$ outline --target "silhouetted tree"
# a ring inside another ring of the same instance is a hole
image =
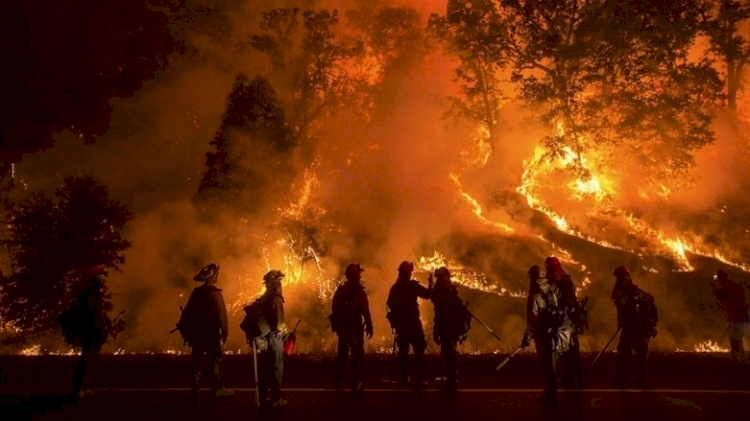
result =
[[[489,143],[495,150],[497,141],[496,130],[500,116],[501,103],[507,100],[500,87],[499,73],[507,66],[503,52],[503,44],[492,38],[502,31],[503,20],[494,0],[449,0],[446,15],[434,14],[430,16],[428,27],[432,35],[439,39],[448,53],[458,58],[459,64],[454,71],[455,79],[459,84],[460,94],[451,98],[451,111],[458,116],[481,122],[489,134]]]
[[[627,153],[655,177],[684,175],[693,163],[692,151],[714,140],[711,110],[720,86],[716,73],[707,61],[693,62],[687,56],[698,32],[698,9],[694,1],[684,0],[674,2],[611,0],[498,0],[496,3],[503,23],[494,25],[492,21],[478,21],[486,29],[476,32],[502,51],[501,64],[507,61],[511,64],[512,79],[520,85],[522,98],[537,108],[543,121],[556,129],[556,133],[544,138],[550,157],[573,154],[575,168],[583,178],[588,175],[582,156],[589,148],[613,154]],[[459,14],[465,25],[471,24],[472,14]]]
[[[108,188],[89,176],[65,178],[63,185],[57,189],[54,198],[47,197],[41,192],[33,193],[30,198],[12,210],[9,220],[11,238],[3,242],[10,248],[14,272],[7,277],[1,277],[0,296],[0,320],[26,333],[43,331],[56,327],[59,314],[69,307],[91,276],[91,268],[98,265],[118,269],[125,261],[124,251],[130,247],[130,242],[122,238],[121,232],[131,216],[126,206],[109,197]]]
[[[111,99],[115,97],[129,97],[166,66],[170,53],[183,51],[183,42],[170,31],[170,10],[175,10],[180,6],[171,0],[77,0],[65,1],[45,0],[37,1],[7,0],[0,3],[0,56],[3,60],[0,88],[3,111],[0,115],[0,131],[3,135],[0,144],[0,163],[18,162],[23,153],[55,145],[51,135],[61,130],[69,130],[91,143],[110,128]]]
[[[361,52],[361,45],[355,44],[348,46],[336,37],[334,30],[339,23],[339,15],[337,10],[306,10],[302,12],[295,8],[280,8],[263,13],[259,33],[252,36],[250,42],[253,48],[265,54],[269,59],[272,70],[268,77],[281,87],[282,104],[287,111],[288,120],[298,139],[305,139],[309,134],[310,126],[327,111],[345,103],[342,99],[351,95],[353,87],[347,69],[343,65],[347,60]]]
[[[289,174],[288,162],[289,154],[296,145],[294,134],[286,123],[285,114],[270,83],[264,77],[258,77],[250,81],[245,75],[239,75],[236,79],[228,99],[221,126],[211,143],[213,150],[206,155],[206,170],[199,186],[199,199],[216,199],[224,203],[230,203],[246,210],[253,210],[260,206],[262,194],[269,185],[280,186],[280,182],[286,181]],[[237,199],[255,197],[255,201],[242,201]]]
[[[368,119],[377,121],[399,108],[404,92],[404,86],[418,87],[423,70],[422,66],[432,45],[426,33],[422,19],[418,11],[412,7],[402,7],[380,6],[376,4],[363,4],[359,8],[349,11],[347,16],[356,32],[356,36],[363,42],[363,54],[356,59],[361,59],[364,65],[364,72],[359,75],[362,79],[357,86],[362,95],[363,116]]]
[[[750,1],[728,0],[703,0],[701,6],[701,31],[709,39],[709,52],[718,59],[722,67],[722,73],[724,82],[728,108],[731,114],[736,114],[737,108],[737,95],[744,85],[744,72],[750,61]]]

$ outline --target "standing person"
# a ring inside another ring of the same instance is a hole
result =
[[[350,352],[352,361],[351,378],[351,391],[356,394],[362,391],[364,385],[360,382],[359,375],[360,363],[364,355],[364,336],[371,340],[373,333],[373,327],[367,295],[364,287],[361,283],[361,277],[364,270],[361,265],[354,263],[348,265],[345,272],[346,282],[337,288],[332,300],[332,313],[329,317],[333,330],[338,336],[338,349],[335,376],[335,388],[340,390],[343,379],[347,357]]]
[[[612,294],[612,299],[617,309],[618,326],[621,330],[620,339],[618,345],[618,360],[617,373],[612,385],[619,388],[627,388],[629,368],[628,368],[631,351],[635,352],[636,356],[635,385],[640,388],[645,387],[646,362],[649,340],[657,335],[656,326],[658,322],[658,315],[653,296],[641,289],[633,283],[629,272],[623,265],[614,270],[613,275],[617,278]]]
[[[725,315],[729,328],[731,356],[731,361],[734,363],[743,361],[744,357],[744,347],[743,340],[748,328],[750,324],[750,318],[748,304],[743,286],[729,279],[728,275],[723,269],[718,269],[713,277],[716,283],[712,283],[713,293],[717,300],[719,307]]]
[[[72,345],[82,347],[81,357],[76,367],[73,382],[73,389],[72,394],[75,399],[94,393],[95,374],[102,347],[107,341],[109,334],[122,329],[122,320],[117,328],[113,328],[112,322],[107,313],[112,307],[104,280],[108,273],[105,266],[96,266],[91,271],[92,277],[87,286],[76,298],[75,305],[61,316],[61,323],[66,335],[66,339]]]
[[[561,297],[559,305],[563,308],[572,323],[580,319],[578,316],[583,313],[583,307],[577,298],[575,286],[570,275],[565,272],[558,258],[552,256],[545,258],[545,264],[546,278],[549,283],[555,284],[560,292]],[[578,336],[579,329],[575,329],[571,331],[566,349],[560,357],[563,367],[563,376],[561,386],[568,388],[582,388],[586,386],[582,376],[580,366],[580,344]]]
[[[420,390],[425,388],[427,384],[423,375],[423,362],[426,345],[418,304],[418,298],[430,299],[430,291],[432,287],[432,280],[429,281],[429,288],[424,287],[411,278],[414,267],[411,262],[404,261],[398,267],[398,278],[390,290],[387,301],[387,306],[390,311],[387,316],[392,326],[396,331],[400,372],[400,387],[408,387],[409,377],[409,347],[411,346],[415,354],[416,375],[414,385],[415,389]]]
[[[227,312],[221,289],[216,286],[219,278],[219,266],[212,262],[203,268],[194,278],[194,282],[204,282],[201,286],[194,288],[183,311],[177,327],[188,346],[192,347],[191,356],[192,366],[191,390],[193,399],[197,398],[200,387],[202,366],[205,358],[211,370],[210,385],[213,398],[232,395],[233,391],[222,386],[220,375],[220,366],[222,358],[222,344],[226,343],[228,336]]]
[[[531,289],[527,304],[527,327],[520,345],[523,349],[528,347],[533,337],[544,380],[543,395],[539,402],[553,410],[557,409],[557,390],[556,365],[558,357],[567,346],[566,342],[573,327],[564,309],[560,305],[562,301],[562,295],[557,284],[549,282],[546,278],[541,278],[538,266],[532,266],[528,272],[531,283]]]
[[[285,321],[284,300],[282,292],[282,279],[286,276],[279,270],[271,270],[263,276],[266,291],[257,301],[261,320],[265,322],[265,326],[261,328],[261,337],[257,341],[261,350],[259,358],[259,377],[258,382],[260,405],[261,409],[278,408],[285,406],[288,402],[281,397],[281,384],[283,376],[284,366],[283,360],[284,354],[284,339],[288,331]]]
[[[436,344],[440,345],[446,371],[446,382],[444,390],[448,393],[454,393],[458,391],[457,380],[457,344],[465,339],[470,327],[471,316],[458,294],[456,287],[452,284],[450,271],[445,266],[435,270],[436,283],[431,294],[435,312],[433,332],[433,338]]]

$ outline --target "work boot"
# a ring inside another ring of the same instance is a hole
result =
[[[428,385],[428,382],[424,380],[420,380],[415,382],[414,387],[416,391],[421,391],[427,389]]]
[[[619,389],[627,389],[628,385],[626,380],[619,378],[615,378],[611,383],[612,388]]]
[[[234,393],[235,392],[230,389],[226,388],[220,388],[222,389],[215,390],[213,393],[215,398],[230,396],[234,394]]]
[[[95,394],[97,390],[93,389],[83,389],[78,392],[78,398],[82,398],[86,396],[90,396]]]
[[[352,393],[357,394],[363,391],[363,383],[359,382],[358,382],[354,385],[353,385],[351,389]]]
[[[562,380],[558,380],[557,384],[559,388],[568,389],[572,389],[575,385],[575,383],[572,378],[566,378]]]
[[[271,403],[271,407],[274,408],[280,408],[286,406],[288,403],[289,402],[281,398],[280,398],[275,401]]]
[[[443,387],[443,391],[447,394],[452,395],[457,393],[458,391],[458,387],[457,382],[447,382]]]
[[[543,396],[538,398],[538,401],[541,406],[551,411],[552,412],[556,412],[559,407],[558,403],[556,398],[552,396]]]

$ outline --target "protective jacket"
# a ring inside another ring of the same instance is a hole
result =
[[[726,317],[728,323],[739,323],[748,322],[748,312],[749,314],[748,304],[743,286],[728,279],[719,281],[719,288],[715,289],[713,292],[716,297],[720,307]]]
[[[229,332],[226,306],[220,289],[213,285],[207,283],[194,289],[191,294],[178,324],[178,328],[190,347],[200,347],[212,345],[221,340],[226,341]]]
[[[443,340],[455,341],[460,339],[468,332],[470,325],[471,317],[466,307],[460,298],[456,286],[450,283],[442,281],[438,281],[432,291],[431,296],[434,306],[435,311],[434,324],[434,331],[435,335]]]
[[[364,287],[360,282],[349,280],[343,284],[339,286],[334,294],[332,301],[332,313],[329,317],[331,322],[333,331],[341,335],[347,335],[360,334],[364,331],[371,333],[373,332],[373,326],[370,312],[368,299]]]
[[[618,327],[626,331],[631,331],[639,337],[647,339],[656,336],[656,326],[658,322],[658,314],[654,299],[652,295],[644,291],[634,284],[626,286],[616,286],[613,292],[612,297],[618,312]]]
[[[387,305],[390,310],[388,317],[393,327],[397,329],[408,328],[415,323],[420,324],[418,302],[418,298],[431,299],[431,294],[430,290],[419,284],[418,281],[399,278],[390,290],[387,301]]]
[[[539,278],[537,282],[537,287],[527,299],[527,321],[526,338],[533,337],[537,347],[549,347],[558,352],[566,352],[570,344],[570,338],[574,329],[573,325],[564,309],[560,305],[562,301],[562,293],[556,284],[550,283],[544,278]]]

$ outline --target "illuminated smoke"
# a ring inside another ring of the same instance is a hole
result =
[[[609,151],[589,150],[578,154],[568,147],[554,158],[539,142],[546,129],[529,121],[530,110],[503,109],[508,131],[500,134],[505,150],[492,155],[484,125],[446,120],[444,98],[454,92],[451,60],[435,50],[417,60],[383,64],[370,48],[360,62],[342,68],[377,88],[365,118],[349,107],[318,122],[315,135],[290,157],[292,183],[258,198],[239,195],[236,202],[256,200],[267,205],[254,214],[238,214],[232,205],[207,214],[191,200],[197,189],[210,139],[218,128],[232,82],[239,72],[252,77],[266,72],[263,59],[239,47],[256,29],[260,10],[229,10],[235,26],[232,42],[221,43],[206,35],[196,35],[200,56],[181,59],[173,72],[149,84],[132,99],[113,99],[113,130],[89,147],[68,133],[56,133],[57,148],[25,158],[15,171],[33,188],[47,188],[69,172],[90,172],[103,179],[137,214],[126,236],[134,243],[121,274],[114,273],[109,279],[116,306],[127,309],[128,331],[114,344],[108,345],[109,352],[187,352],[177,334],[169,335],[194,284],[190,279],[206,262],[217,261],[223,269],[220,284],[231,312],[230,352],[247,350],[238,327],[243,307],[263,292],[261,278],[270,269],[282,269],[289,319],[301,318],[299,350],[330,351],[334,339],[325,319],[330,309],[330,298],[348,262],[361,262],[377,330],[372,350],[390,352],[390,335],[382,306],[400,260],[415,261],[415,276],[424,281],[428,272],[446,265],[465,295],[472,294],[473,308],[508,340],[503,345],[484,338],[476,325],[466,349],[489,352],[516,344],[524,325],[525,270],[554,253],[572,273],[579,293],[597,297],[591,304],[592,331],[587,333],[583,347],[588,351],[604,344],[614,327],[614,309],[608,297],[611,268],[627,263],[644,281],[641,286],[655,294],[663,322],[656,343],[663,348],[725,353],[723,324],[717,312],[700,313],[692,291],[690,306],[670,288],[692,274],[708,272],[719,262],[748,273],[745,236],[712,238],[719,232],[747,227],[702,226],[677,211],[700,202],[699,212],[710,213],[721,198],[715,186],[743,184],[733,171],[720,172],[714,162],[697,157],[698,191],[683,187],[689,180],[646,182],[637,165],[624,158],[620,168],[600,164]],[[670,322],[689,324],[688,318],[715,320],[688,338],[670,332]],[[743,154],[726,146],[737,135],[728,129],[718,149],[722,160]],[[444,11],[445,1],[419,1],[421,14]],[[740,100],[740,118],[750,125],[750,100]],[[429,327],[430,303],[422,305],[424,322]],[[346,9],[366,2],[334,2]],[[43,347],[32,346],[18,352],[40,353]],[[745,195],[739,187],[730,194]],[[280,2],[264,1],[263,8]],[[747,127],[738,130],[747,139]]]

